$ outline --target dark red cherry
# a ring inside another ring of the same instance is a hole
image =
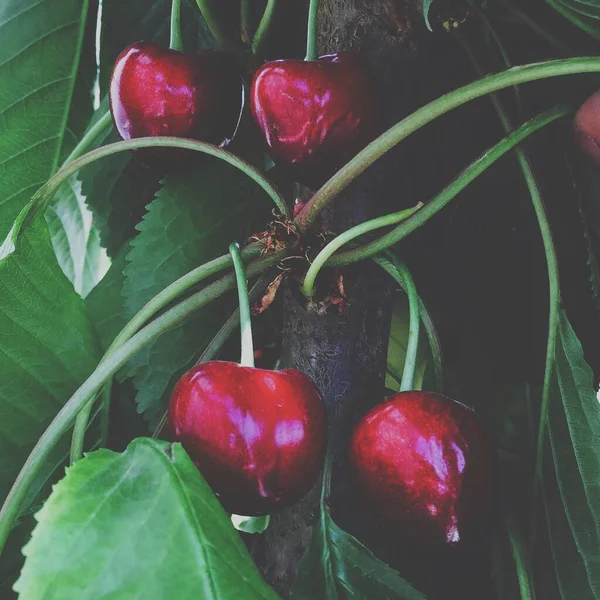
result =
[[[239,120],[243,104],[243,84],[237,68],[232,58],[224,52],[212,50],[193,53],[184,53],[161,47],[151,42],[139,42],[128,47],[120,54],[114,66],[110,86],[110,108],[115,126],[120,136],[125,140],[147,136],[172,136],[190,138],[225,146],[233,136]],[[168,150],[158,151],[144,149],[138,151],[143,158],[172,155],[181,156],[181,152]]]
[[[576,139],[582,148],[596,163],[600,164],[600,90],[589,97],[578,110],[576,114],[574,126]]]
[[[362,61],[351,52],[321,57],[318,61],[280,60],[265,64],[255,74],[251,89],[251,106],[253,115],[266,141],[272,158],[277,165],[286,169],[296,181],[313,188],[317,188],[379,134],[378,104],[372,81]]]
[[[236,363],[214,361],[198,365],[184,375],[174,389],[169,406],[169,423],[175,439],[181,442],[227,510],[234,513],[251,516],[266,514],[291,504],[305,495],[314,486],[322,467],[326,445],[327,419],[325,407],[319,392],[310,378],[301,372],[293,370],[274,371],[240,366]]]
[[[394,528],[403,539],[422,547],[434,548],[465,546],[486,532],[491,517],[492,484],[494,464],[491,440],[472,410],[444,396],[428,392],[412,391],[397,394],[365,415],[355,429],[351,442],[351,461],[361,488],[373,510]]]

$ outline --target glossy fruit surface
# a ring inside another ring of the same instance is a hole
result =
[[[251,86],[251,106],[254,118],[265,138],[271,155],[276,164],[286,169],[296,181],[313,188],[318,187],[379,134],[378,104],[371,79],[361,60],[351,52],[321,57],[318,61],[282,60],[267,63],[256,72]]]
[[[146,136],[174,136],[191,138],[219,145],[226,145],[233,135],[238,123],[243,103],[243,91],[242,80],[232,59],[225,53],[212,50],[188,54],[164,48],[150,42],[139,42],[128,47],[119,56],[114,66],[110,86],[110,107],[116,129],[124,140]],[[144,156],[153,155],[157,152],[143,149]]]
[[[296,370],[273,371],[240,366],[231,362],[212,361],[198,365],[184,375],[174,389],[169,406],[169,423],[175,439],[181,442],[227,510],[234,513],[250,516],[264,514],[283,508],[304,496],[316,482],[323,464],[327,432],[326,410],[319,392],[309,377]]]
[[[352,464],[360,486],[373,510],[398,530],[398,535],[420,546],[433,547],[463,546],[485,534],[490,520],[494,463],[491,441],[473,411],[447,397],[428,392],[412,391],[398,393],[382,404],[377,406],[361,419],[353,434],[350,451]]]
[[[600,90],[587,99],[577,112],[574,125],[576,138],[582,148],[596,163],[600,164]]]

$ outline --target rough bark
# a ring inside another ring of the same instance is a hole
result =
[[[307,307],[295,289],[289,288],[285,291],[281,366],[297,368],[311,376],[323,394],[332,424],[342,405],[348,402],[364,410],[382,398],[392,305],[392,285],[373,263],[347,269],[349,305],[342,311],[324,309],[324,305],[312,304]],[[404,93],[394,81],[394,72],[414,51],[407,2],[392,2],[381,0],[321,0],[319,20],[319,44],[322,54],[351,49],[360,53],[372,67],[385,101],[382,115],[384,123],[395,122],[405,108]],[[270,527],[264,535],[246,540],[257,563],[266,578],[283,597],[287,597],[303,552],[309,540],[317,514],[318,484],[309,495],[290,509],[273,515]],[[370,169],[339,198],[325,216],[326,225],[334,231],[340,231],[385,211],[393,200],[403,193],[399,171],[402,167],[397,153]],[[341,436],[341,447],[337,448],[332,503],[336,521],[357,533],[364,528],[356,517],[356,507],[347,500],[357,494],[346,492],[351,484],[345,470],[345,436]],[[355,417],[344,409],[346,434]]]

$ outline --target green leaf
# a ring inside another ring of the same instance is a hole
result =
[[[231,241],[244,241],[252,231],[251,221],[265,219],[271,206],[263,191],[240,171],[222,162],[212,162],[203,169],[177,177],[169,178],[152,203],[138,229],[140,233],[132,242],[132,249],[127,258],[128,264],[125,270],[126,281],[123,289],[126,300],[127,318],[131,317],[155,295],[181,276],[217,256],[227,253]],[[231,299],[210,305],[178,327],[164,334],[159,341],[147,347],[132,360],[128,367],[128,374],[134,378],[138,392],[136,400],[140,412],[144,412],[152,424],[161,416],[171,389],[181,374],[195,362],[208,342],[212,339],[233,309],[234,295]]]
[[[251,534],[259,534],[265,532],[270,523],[270,515],[255,517],[251,517],[236,515],[232,515],[231,518],[233,524],[236,529],[243,532]]]
[[[560,321],[548,426],[549,436],[557,488],[553,487],[552,477],[545,478],[545,502],[557,576],[563,598],[600,598],[600,444],[600,406],[593,385],[593,374],[584,359],[582,347],[563,311]],[[561,501],[561,506],[555,502],[558,497]]]
[[[174,599],[238,600],[277,599],[276,595],[261,578],[245,547],[213,493],[180,445],[141,438],[131,443],[122,455],[104,449],[90,454],[70,469],[36,517],[39,523],[25,549],[26,564],[15,586],[21,600],[95,600]]]
[[[61,154],[61,162],[65,159],[81,138],[87,127],[94,112],[94,104],[96,89],[97,72],[96,51],[96,40],[99,0],[88,0],[88,10],[78,69],[73,91],[73,95],[68,117],[68,121]]]
[[[145,213],[146,205],[150,203],[159,187],[159,181],[162,175],[161,171],[151,170],[143,165],[128,153],[119,153],[93,163],[82,170],[79,177],[82,182],[82,192],[86,199],[87,204],[93,212],[95,224],[99,232],[102,245],[106,248],[109,256],[114,257],[120,252],[126,242],[136,234],[135,227]],[[113,130],[98,143],[106,144],[118,141],[118,135]],[[97,112],[104,112],[107,107],[106,101]]]
[[[318,598],[327,598],[327,600],[341,600],[347,598],[358,600],[422,600],[426,597],[416,590],[395,571],[375,557],[370,551],[355,538],[338,527],[324,510],[318,523],[315,527],[311,541],[301,561],[296,579],[291,594],[291,600],[314,600]]]
[[[64,403],[95,367],[99,359],[99,345],[82,300],[75,292],[56,261],[44,218],[40,215],[33,220],[16,242],[14,251],[0,259],[0,374],[0,488],[0,501],[3,501],[14,479],[39,437]],[[64,448],[59,449],[41,478],[40,485],[65,456]]]
[[[600,40],[600,3],[593,0],[586,2],[579,0],[546,0],[556,11],[573,24],[592,37],[596,39]]]
[[[600,316],[600,268],[598,262],[600,255],[600,205],[597,198],[600,193],[600,173],[597,168],[588,161],[580,158],[573,163],[572,175],[575,197],[577,208],[581,218],[587,254],[587,264],[589,272],[590,289],[595,306]]]
[[[62,185],[46,212],[46,219],[53,246],[59,263],[64,273],[72,283],[76,292],[85,298],[104,276],[110,265],[106,252],[101,245],[99,233],[93,221],[93,217],[81,192],[81,183],[75,176]]]
[[[131,248],[128,243],[114,259],[107,273],[100,283],[96,286],[85,300],[86,307],[102,343],[103,348],[107,350],[111,343],[127,322],[125,315],[124,302],[122,291],[125,279],[123,272],[127,263],[125,259]]]
[[[0,4],[0,88],[0,159],[0,240],[6,236],[14,220],[35,191],[52,175],[58,165],[69,113],[85,24],[87,1],[77,0],[3,0]]]

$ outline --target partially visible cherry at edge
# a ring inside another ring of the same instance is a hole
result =
[[[125,140],[148,136],[171,136],[189,138],[222,146],[226,146],[234,135],[243,107],[243,84],[240,72],[233,58],[223,51],[213,50],[186,53],[164,48],[152,42],[144,41],[134,44],[124,49],[115,62],[110,83],[110,107],[115,127],[119,135]],[[148,164],[164,163],[173,167],[182,156],[190,160],[196,152],[166,148],[162,149],[138,149],[135,154]]]
[[[574,124],[574,130],[576,139],[583,150],[593,161],[600,165],[600,91],[597,91],[586,100],[579,109],[576,114]]]
[[[358,56],[348,51],[337,54],[324,56],[315,61],[279,60],[267,63],[257,70],[253,79],[250,96],[253,116],[266,142],[269,152],[275,163],[301,184],[315,189],[322,184],[377,136],[380,132],[378,99],[372,79],[366,66]]]
[[[324,403],[317,388],[309,377],[296,370],[275,371],[241,366],[234,362],[214,361],[197,365],[184,375],[174,389],[169,406],[169,423],[173,438],[182,444],[226,509],[231,512],[251,516],[267,514],[285,507],[302,498],[315,484],[323,465],[327,433],[327,416]]]

